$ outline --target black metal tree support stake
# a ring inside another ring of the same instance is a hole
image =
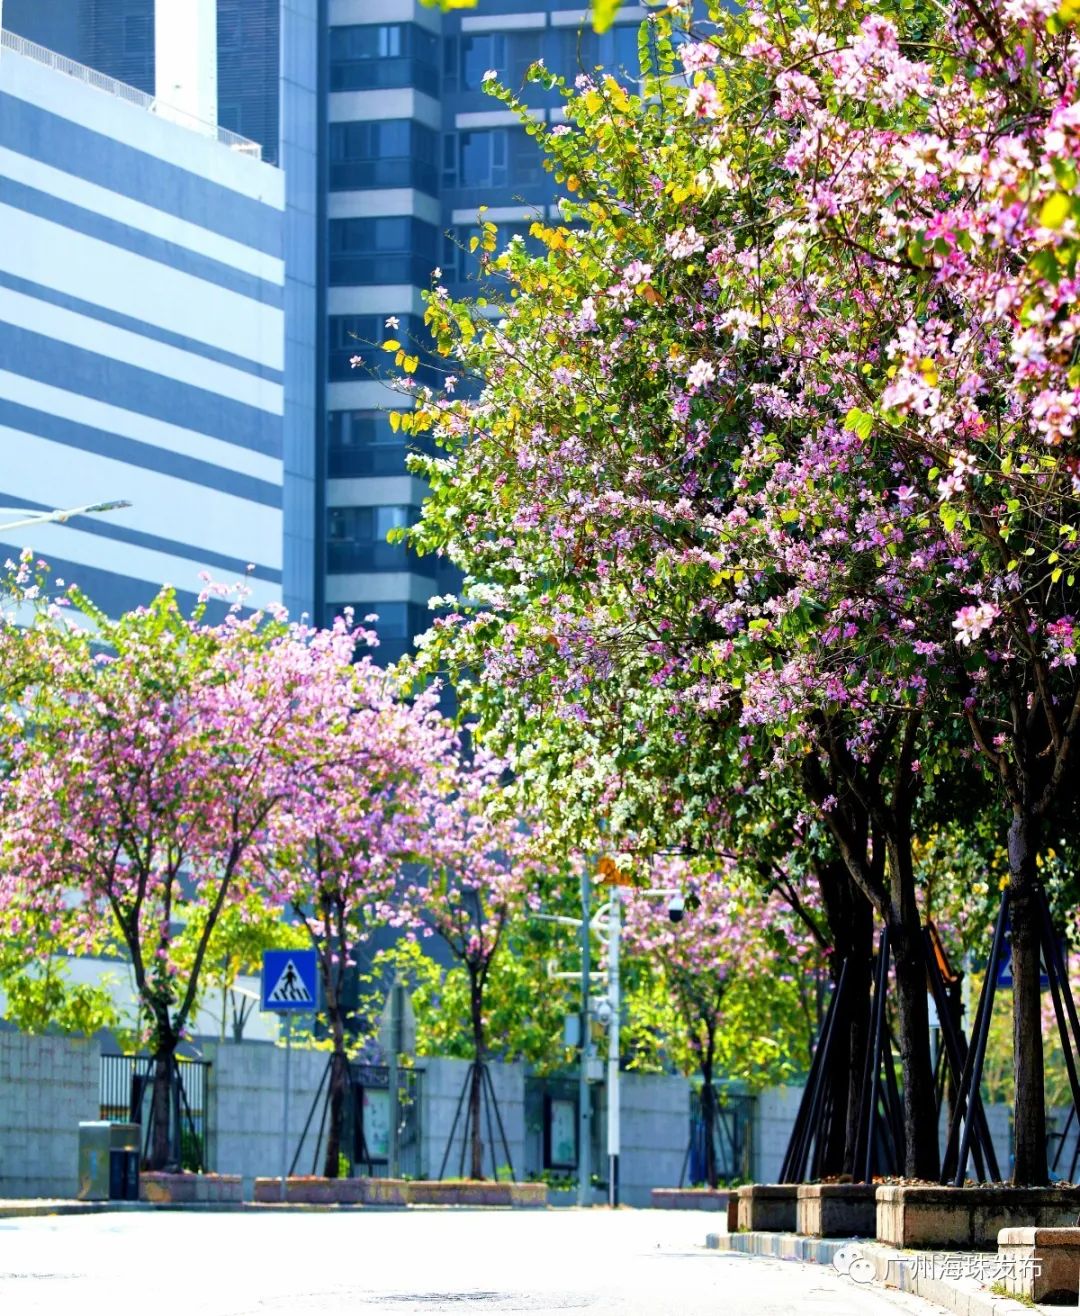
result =
[[[828,1083],[832,1068],[831,1061],[835,1032],[833,1024],[847,977],[847,961],[841,967],[839,980],[830,1000],[820,1037],[811,1061],[811,1066],[780,1171],[779,1182],[784,1183],[800,1182],[805,1178],[810,1149],[817,1133],[816,1120],[823,1088]]]
[[[494,1176],[498,1181],[498,1170],[496,1158],[496,1145],[492,1128],[492,1110],[512,1180],[513,1176],[512,1158],[488,1066],[481,1062],[471,1062],[465,1075],[440,1168],[438,1179],[443,1179],[452,1150],[463,1107],[465,1107],[465,1118],[462,1132],[461,1155],[459,1165],[459,1176],[464,1177],[465,1159],[473,1130],[473,1114],[471,1102],[466,1106],[465,1101],[475,1071],[479,1070],[482,1103],[488,1126],[490,1151]]]
[[[938,1015],[943,1044],[942,1055],[955,1085],[959,1087],[968,1050],[962,1031],[958,1031],[953,1020],[946,988],[929,929],[924,929],[924,941],[931,991]],[[972,1106],[976,1137],[972,1148],[979,1180],[1000,1181],[1000,1173],[980,1094],[973,1094]],[[938,1103],[939,1112],[942,1103],[946,1066],[942,1067],[942,1090]],[[949,1169],[945,1166],[942,1174],[947,1177]]]
[[[289,1178],[294,1174],[316,1110],[330,1071],[330,1058],[323,1071],[300,1136],[295,1153],[289,1168]],[[319,1141],[321,1141],[325,1117],[325,1107],[324,1105],[323,1118],[320,1122],[318,1138],[316,1142],[315,1158],[317,1163]]]
[[[1080,1112],[1080,1083],[1077,1072],[1076,1055],[1080,1054],[1080,1024],[1068,977],[1067,964],[1059,940],[1055,934],[1048,900],[1044,889],[1040,883],[1036,888],[1036,901],[1039,908],[1044,958],[1073,1101],[1069,1122]],[[1079,1141],[1070,1167],[1070,1181],[1075,1174],[1077,1159],[1080,1154]],[[1055,1170],[1065,1144],[1064,1132],[1053,1164]]]
[[[966,1115],[969,1102],[974,1109],[973,1093],[976,1098],[980,1092],[982,1071],[996,986],[997,972],[1009,903],[1010,891],[1003,890],[994,932],[991,954],[981,992],[973,1026],[973,1042],[966,1057],[956,1099],[956,1105],[950,1127],[943,1164],[943,1179],[947,1178],[954,1163],[953,1185],[959,1187],[965,1182],[974,1119]]]
[[[881,1071],[881,1056],[884,1028],[885,1006],[890,953],[888,928],[884,927],[880,935],[871,1042],[869,1053],[871,1072],[868,1092],[864,1091],[863,1105],[866,1131],[865,1151],[862,1183],[872,1183],[879,1084]]]

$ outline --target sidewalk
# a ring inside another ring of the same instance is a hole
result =
[[[991,1292],[999,1260],[993,1252],[956,1253],[903,1251],[866,1239],[823,1239],[783,1233],[755,1232],[734,1234],[712,1232],[706,1236],[706,1248],[774,1259],[826,1265],[842,1272],[854,1285],[873,1284],[914,1294],[958,1316],[1030,1316],[1032,1310],[1055,1316],[1078,1310],[1070,1305],[1033,1305]]]

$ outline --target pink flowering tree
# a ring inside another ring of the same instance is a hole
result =
[[[491,967],[503,946],[509,924],[535,896],[540,871],[534,855],[535,838],[527,833],[508,804],[500,784],[506,765],[481,751],[470,763],[457,756],[451,775],[442,781],[430,800],[428,819],[416,853],[423,874],[405,887],[394,922],[411,927],[425,937],[436,936],[466,971],[473,1066],[468,1097],[470,1131],[469,1177],[483,1179],[484,1147],[481,1117],[485,1065],[489,1056],[487,991]]]
[[[338,1176],[347,1109],[348,1076],[346,978],[359,948],[387,921],[406,861],[421,847],[427,823],[425,806],[453,750],[453,731],[438,711],[438,688],[433,687],[410,703],[401,698],[390,675],[366,655],[354,662],[357,647],[370,643],[375,635],[340,618],[332,629],[309,637],[308,652],[314,673],[296,715],[311,769],[295,781],[288,798],[270,820],[258,859],[266,883],[305,926],[318,955],[323,1010],[332,1041],[325,1176]]]
[[[39,619],[33,638],[42,648],[48,666],[25,700],[26,730],[3,793],[1,906],[18,917],[42,918],[77,951],[116,943],[130,958],[146,1036],[155,1060],[149,1162],[153,1169],[170,1164],[170,1104],[176,1051],[193,1013],[218,919],[252,891],[243,864],[297,771],[290,734],[293,704],[306,676],[297,646],[281,625],[239,613],[239,603],[217,626],[207,623],[202,604],[191,619],[182,616],[172,590],[166,587],[150,605],[110,621],[76,593],[71,597],[93,620],[93,630],[62,619]],[[199,936],[178,953],[186,914],[198,910]]]
[[[737,1077],[752,1089],[804,1069],[813,1021],[800,1016],[796,991],[783,991],[796,978],[807,983],[811,966],[820,963],[795,915],[775,896],[765,901],[738,886],[731,869],[689,876],[686,863],[668,861],[652,868],[650,881],[687,890],[693,898],[681,923],[670,922],[664,901],[630,890],[624,901],[624,938],[631,967],[634,957],[642,961],[663,981],[674,1017],[647,1021],[666,1025],[666,1049],[695,1069],[701,1081],[701,1111],[706,1130],[705,1169],[708,1185],[717,1186],[714,1129],[722,1082]]]

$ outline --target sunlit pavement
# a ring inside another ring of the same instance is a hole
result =
[[[603,1211],[484,1212],[435,1209],[327,1214],[226,1214],[163,1212],[0,1220],[0,1312],[7,1316],[118,1316],[147,1311],[157,1316],[316,1316],[428,1313],[614,1313],[629,1316],[785,1316],[789,1313],[822,1316],[932,1316],[938,1309],[911,1297],[858,1286],[827,1268],[707,1252],[702,1245],[716,1218],[704,1212]]]

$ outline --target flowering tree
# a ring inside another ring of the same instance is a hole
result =
[[[1045,1180],[1034,863],[1042,828],[1059,814],[1080,715],[1072,558],[1078,539],[1071,298],[1075,250],[1074,12],[1030,3],[959,4],[939,13],[895,6],[825,5],[810,14],[783,0],[766,0],[731,15],[711,5],[696,30],[662,12],[642,32],[644,94],[584,75],[567,95],[567,122],[537,134],[568,193],[563,224],[534,226],[549,254],[534,261],[516,244],[485,268],[508,279],[515,294],[497,323],[435,291],[427,312],[441,352],[455,352],[487,381],[477,402],[433,396],[398,422],[415,433],[433,427],[450,457],[422,462],[436,489],[414,543],[451,552],[470,574],[464,595],[487,610],[452,613],[435,630],[431,650],[479,674],[469,695],[493,734],[516,741],[525,727],[591,717],[597,688],[652,689],[677,738],[695,715],[703,738],[725,713],[742,724],[749,772],[785,775],[805,796],[855,881],[889,927],[896,956],[908,1173],[937,1174],[922,951],[912,846],[924,805],[953,775],[981,762],[1006,804],[1014,919],[1016,1180]],[[573,781],[578,811],[615,803],[619,788],[588,774]],[[627,696],[615,725],[624,759],[638,750],[641,698]],[[694,810],[713,808],[716,797],[697,789]],[[515,95],[488,85],[515,110]]]
[[[416,854],[425,869],[422,877],[406,886],[395,922],[413,927],[424,936],[437,935],[468,975],[468,1002],[473,1064],[469,1094],[470,1178],[482,1179],[484,1150],[481,1119],[484,1073],[488,1051],[486,994],[493,962],[503,945],[507,926],[536,890],[538,873],[533,853],[534,840],[507,806],[499,784],[505,765],[481,751],[470,764],[458,759],[453,774],[431,800],[428,824]]]
[[[26,729],[3,795],[3,872],[0,905],[18,920],[43,918],[78,951],[117,941],[130,957],[147,1038],[155,1059],[150,1165],[160,1169],[170,1161],[169,1112],[175,1053],[195,1006],[215,927],[223,912],[249,893],[243,861],[289,787],[291,710],[304,675],[295,645],[280,627],[262,628],[263,618],[232,611],[221,625],[206,624],[201,606],[191,619],[183,617],[168,587],[149,605],[111,622],[78,594],[71,597],[94,621],[94,630],[40,618],[33,636],[48,660],[44,676],[25,699]],[[185,915],[199,910],[199,932],[194,944],[177,953]]]
[[[702,1118],[706,1127],[705,1168],[709,1186],[717,1186],[714,1134],[719,1080],[739,1076],[753,1089],[804,1066],[813,1022],[783,1017],[795,1003],[783,993],[781,977],[806,977],[812,955],[805,932],[777,897],[765,902],[738,889],[729,871],[701,874],[689,887],[697,899],[679,924],[669,921],[664,904],[631,890],[625,900],[624,939],[630,956],[641,957],[662,979],[670,999],[671,1014],[654,1021],[664,1028],[667,1049],[701,1076]],[[661,884],[687,885],[686,865],[668,863],[651,875]]]
[[[259,858],[269,886],[302,920],[317,951],[325,1014],[332,1042],[325,1175],[338,1176],[348,1088],[345,981],[357,950],[386,919],[405,863],[421,844],[427,822],[425,807],[453,748],[452,730],[438,712],[438,687],[433,687],[410,704],[399,697],[390,674],[375,666],[367,654],[354,663],[357,646],[374,640],[373,634],[339,618],[332,630],[308,636],[307,652],[313,674],[296,715],[310,770],[295,781],[288,799],[271,819]]]

